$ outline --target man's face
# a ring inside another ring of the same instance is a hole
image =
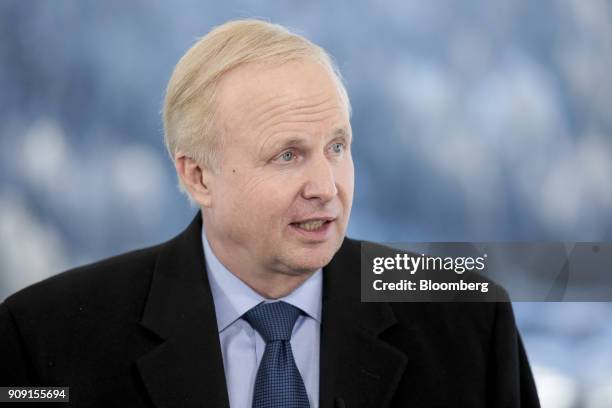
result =
[[[316,62],[301,60],[278,65],[247,65],[230,72],[222,79],[218,91],[218,119],[223,127],[223,145],[219,172],[210,178],[211,206],[204,210],[209,242],[215,242],[237,262],[261,270],[295,275],[313,271],[327,264],[341,245],[348,223],[353,197],[354,171],[350,148],[351,130],[348,115],[330,73]]]

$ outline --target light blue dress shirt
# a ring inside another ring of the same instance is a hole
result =
[[[204,229],[202,229],[202,239],[206,262],[206,268],[214,302],[225,374],[231,408],[251,408],[256,375],[265,347],[264,339],[241,316],[259,303],[275,301],[266,299],[257,293],[228,270],[217,258],[209,245]],[[319,375],[320,329],[322,306],[322,270],[319,269],[289,295],[280,299],[301,309],[305,314],[297,319],[292,333],[291,344],[296,364],[304,382],[311,408],[319,408]]]

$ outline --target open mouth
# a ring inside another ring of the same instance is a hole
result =
[[[306,231],[317,231],[325,229],[332,221],[330,220],[311,220],[303,222],[295,223],[291,223],[291,225],[299,229]]]

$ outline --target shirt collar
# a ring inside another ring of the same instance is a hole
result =
[[[212,292],[219,333],[224,330],[249,310],[262,302],[271,302],[278,301],[264,298],[239,279],[222,264],[213,252],[207,239],[205,231],[202,226],[202,239],[206,263],[206,271]],[[320,324],[322,309],[322,270],[319,269],[297,288],[285,297],[278,299],[297,307]]]

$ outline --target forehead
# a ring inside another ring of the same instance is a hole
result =
[[[273,125],[275,121],[289,120],[293,122],[314,123],[335,122],[348,123],[348,113],[343,103],[333,74],[321,64],[308,60],[295,60],[279,64],[248,64],[231,71],[222,78],[217,89],[218,116],[226,130],[243,130],[269,125]]]

